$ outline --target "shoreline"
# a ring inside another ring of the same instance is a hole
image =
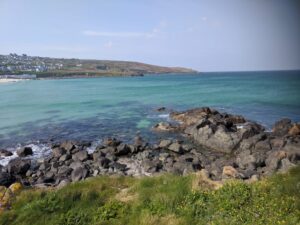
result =
[[[138,177],[143,176],[152,176],[163,173],[169,173],[183,175],[205,169],[212,180],[237,179],[244,180],[259,179],[277,172],[284,172],[300,163],[300,124],[294,123],[287,119],[283,119],[275,124],[271,132],[265,130],[261,125],[250,121],[241,116],[222,113],[210,108],[204,107],[180,112],[172,112],[170,116],[177,123],[163,122],[157,124],[152,128],[155,132],[167,134],[177,133],[183,138],[177,139],[171,138],[159,139],[153,144],[146,143],[141,136],[136,136],[133,143],[124,143],[114,138],[106,138],[98,143],[68,140],[57,143],[51,143],[48,155],[37,154],[33,146],[24,146],[16,150],[14,157],[11,156],[11,152],[4,149],[0,151],[0,157],[12,157],[8,164],[1,167],[2,185],[8,184],[17,181],[29,186],[58,186],[61,182],[66,183],[79,181],[91,176],[106,175],[121,175]]]

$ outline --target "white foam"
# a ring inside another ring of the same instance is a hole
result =
[[[161,114],[157,116],[160,118],[169,118],[170,114]]]
[[[97,141],[93,141],[91,144],[91,146],[86,149],[89,154],[93,153],[96,149],[98,145],[99,146],[102,142],[102,140],[95,140]]]
[[[31,147],[33,152],[34,153],[30,156],[24,158],[28,159],[38,159],[47,157],[51,153],[51,149],[50,146],[43,144],[28,144],[30,145],[26,145],[27,147]],[[0,159],[0,165],[5,166],[9,163],[9,161],[13,159],[18,157],[17,152],[17,150],[21,148],[21,147],[19,144],[16,148],[12,148],[6,149],[12,152],[13,154],[12,156],[4,157]],[[26,146],[21,146],[24,147]]]

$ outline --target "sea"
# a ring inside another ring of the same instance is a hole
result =
[[[158,122],[170,120],[169,115],[170,111],[178,111],[205,106],[212,107],[222,112],[242,115],[248,119],[260,123],[270,131],[274,122],[282,118],[289,118],[295,122],[300,122],[300,71],[260,71],[256,72],[211,72],[195,74],[164,74],[146,75],[142,77],[111,77],[64,79],[30,80],[11,83],[0,83],[0,148],[14,149],[26,145],[32,145],[35,149],[35,153],[39,154],[47,149],[47,143],[64,140],[82,140],[97,143],[107,137],[115,137],[127,142],[131,141],[138,133],[147,141],[151,142],[164,137],[163,133],[155,133],[151,128]],[[163,106],[168,110],[161,112],[156,110]]]

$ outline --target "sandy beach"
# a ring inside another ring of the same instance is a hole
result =
[[[2,78],[4,79],[0,79],[0,83],[6,83],[17,82],[21,80],[19,79],[12,79]]]

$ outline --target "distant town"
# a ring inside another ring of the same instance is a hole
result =
[[[21,71],[23,72],[34,73],[44,72],[54,70],[59,70],[63,68],[63,64],[61,63],[57,63],[45,60],[46,58],[39,57],[35,57],[27,56],[26,54],[18,55],[14,53],[12,53],[8,55],[0,55],[0,70],[1,74],[7,73],[9,74],[13,73],[17,73]]]
[[[77,77],[86,77],[109,76],[141,76],[144,74],[179,73],[196,73],[197,71],[185,68],[177,67],[165,67],[146,64],[137,62],[102,60],[72,59],[31,56],[24,54],[20,55],[13,53],[6,55],[0,55],[0,78],[24,78],[28,79],[37,78],[46,78],[50,77],[54,78]]]

